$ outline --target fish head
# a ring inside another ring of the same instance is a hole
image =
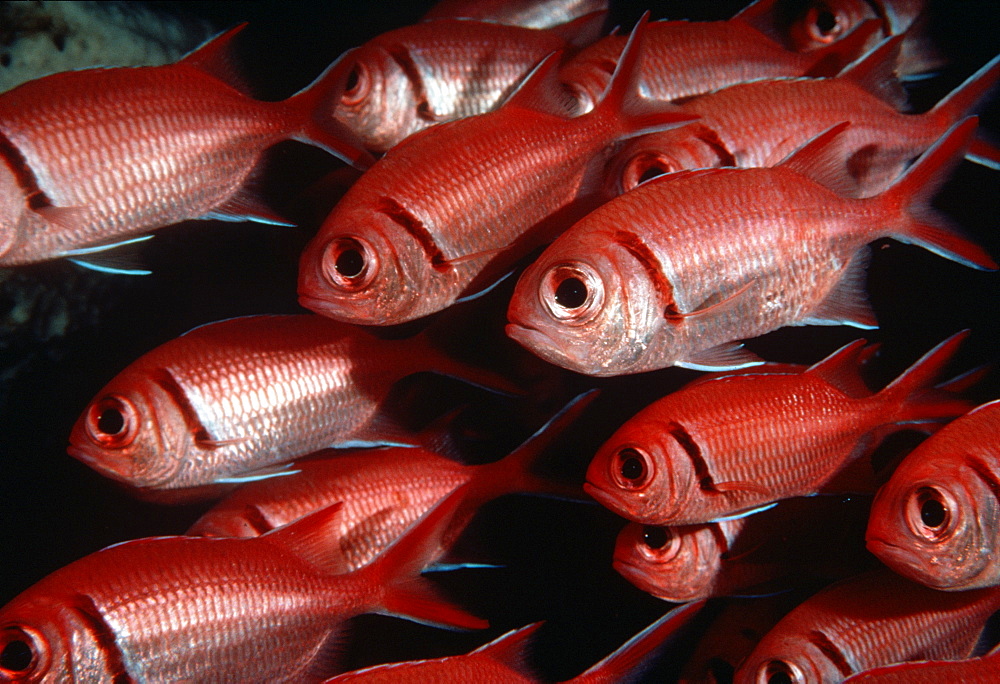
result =
[[[0,264],[4,258],[21,240],[21,236],[28,227],[27,223],[34,212],[29,211],[27,199],[14,171],[7,162],[0,157]]]
[[[161,384],[139,373],[125,371],[112,381],[87,407],[71,430],[69,453],[105,476],[136,488],[159,488],[171,482],[177,477],[195,446],[196,438],[175,395]]]
[[[877,495],[872,505],[866,537],[868,549],[888,566],[900,574],[930,587],[949,590],[965,590],[995,584],[1000,569],[997,565],[997,532],[1000,528],[1000,505],[996,493],[982,475],[986,469],[975,465],[972,458],[926,460],[908,468],[905,461]]]
[[[573,235],[574,229],[585,224],[578,223],[549,247],[536,262],[527,268],[516,285],[508,310],[507,334],[542,359],[573,371],[595,376],[611,376],[639,372],[646,369],[642,364],[652,339],[666,327],[658,292],[647,271],[634,255],[611,238],[598,234]]]
[[[588,468],[584,490],[605,506],[630,520],[651,525],[670,525],[687,507],[696,487],[697,480],[693,464],[681,444],[666,429],[660,430],[655,424],[633,420],[624,425],[601,446]]]
[[[774,684],[778,682],[789,684],[818,684],[843,681],[845,675],[832,658],[837,658],[842,650],[835,647],[823,648],[832,640],[817,629],[805,634],[793,630],[785,632],[780,623],[762,639],[736,672],[734,681],[758,684]]]
[[[302,305],[328,318],[351,323],[373,325],[389,325],[414,319],[433,310],[435,273],[427,258],[426,251],[412,233],[404,228],[386,212],[362,206],[350,206],[344,211],[335,211],[319,234],[302,255],[299,277],[299,295]]]
[[[629,523],[619,535],[615,547],[613,565],[616,571],[640,589],[663,600],[674,602],[686,602],[712,596],[715,582],[721,568],[721,552],[713,534],[712,525],[670,526],[658,526]]]
[[[385,49],[376,45],[365,45],[350,51],[338,63],[338,69],[342,69],[343,91],[333,113],[334,118],[354,133],[366,148],[383,153],[412,133],[434,122],[422,117],[418,96],[411,76],[406,73],[401,62]]]
[[[866,0],[812,0],[789,26],[787,35],[792,49],[798,52],[806,52],[822,48],[840,40],[865,21],[878,18],[870,3]]]
[[[664,174],[690,169],[710,168],[724,166],[737,166],[736,160],[716,134],[704,125],[694,123],[677,128],[641,136],[625,144],[611,162],[609,177],[616,186],[612,188],[613,194],[620,195],[643,183]]]

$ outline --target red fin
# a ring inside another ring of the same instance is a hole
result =
[[[1000,146],[977,135],[971,142],[968,150],[965,156],[968,160],[994,170],[1000,171]]]
[[[908,109],[909,103],[908,95],[897,77],[896,68],[903,36],[897,35],[884,40],[874,49],[845,68],[837,77],[850,80],[860,87],[901,111]]]
[[[563,53],[561,50],[549,54],[536,65],[524,78],[518,86],[503,103],[502,107],[513,107],[543,112],[555,116],[567,118],[572,115],[576,106],[572,98],[558,81],[558,70]]]
[[[771,496],[772,492],[766,487],[756,482],[748,481],[727,481],[715,483],[711,485],[713,489],[720,493],[741,492],[748,492],[760,494],[764,496]]]
[[[528,662],[527,651],[531,636],[542,626],[543,622],[536,622],[508,632],[468,654],[484,656],[501,663],[532,679],[536,678]]]
[[[682,605],[674,609],[630,639],[617,650],[572,680],[576,682],[620,682],[639,676],[651,663],[652,658],[663,644],[697,614],[705,604],[703,600]]]
[[[862,357],[867,349],[865,340],[859,339],[845,345],[822,360],[811,366],[804,372],[814,375],[845,393],[848,397],[859,398],[871,396],[872,392],[868,389],[859,372]]]
[[[212,219],[224,221],[253,221],[271,225],[292,226],[295,225],[279,215],[265,205],[248,190],[245,186],[225,202],[199,218],[204,219]]]
[[[695,309],[689,312],[679,312],[672,304],[664,313],[665,318],[670,321],[675,321],[711,314],[719,315],[725,312],[727,308],[735,308],[739,303],[739,296],[745,293],[754,282],[749,281],[729,295],[722,297],[717,293],[703,302]]]
[[[249,93],[245,81],[235,61],[233,45],[235,37],[247,27],[248,23],[244,22],[215,36],[207,41],[180,60],[179,64],[187,65],[214,76],[228,85],[244,93]]]
[[[353,132],[332,117],[341,99],[354,63],[349,50],[328,67],[310,84],[283,103],[294,110],[298,129],[291,132],[289,137],[321,148],[357,168],[366,169],[374,163],[374,158],[362,145]]]
[[[951,171],[961,160],[977,126],[977,117],[969,117],[954,126],[930,148],[887,190],[871,200],[883,204],[887,224],[895,223],[899,226],[890,233],[892,237],[902,242],[915,244],[941,256],[970,267],[982,270],[997,270],[997,264],[983,249],[965,237],[942,216],[931,208],[930,200],[949,176]]]
[[[576,48],[583,48],[597,41],[602,35],[604,26],[609,14],[609,10],[598,10],[576,18],[568,22],[551,27],[545,30],[561,37],[565,42]]]
[[[841,277],[819,305],[796,325],[848,325],[864,329],[874,329],[878,327],[877,320],[870,304],[866,290],[867,268],[870,261],[871,251],[866,245],[857,251],[843,269]]]
[[[283,526],[271,530],[256,538],[280,546],[319,568],[334,575],[342,569],[343,559],[339,544],[340,535],[337,531],[342,503],[336,503]]]
[[[373,611],[402,617],[427,624],[458,629],[478,629],[487,627],[488,623],[455,606],[440,596],[432,583],[420,576],[421,571],[438,555],[442,537],[459,507],[463,505],[469,488],[464,486],[457,489],[427,513],[374,560],[353,573],[364,579],[370,588],[382,587],[382,596],[379,605],[373,606]]]
[[[849,122],[842,122],[829,128],[807,141],[787,156],[779,164],[813,180],[840,195],[853,196],[857,193],[857,181],[850,175],[848,166],[844,162],[843,150],[837,145],[840,134],[849,126]]]
[[[929,115],[941,117],[942,123],[949,125],[972,112],[977,105],[992,91],[1000,76],[1000,54],[992,59],[941,100],[930,110]],[[974,141],[972,147],[978,147]]]

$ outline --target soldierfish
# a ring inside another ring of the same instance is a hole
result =
[[[760,642],[736,673],[735,684],[766,684],[778,681],[806,684],[842,681],[851,674],[883,665],[911,660],[967,658],[975,646],[988,618],[1000,608],[1000,589],[987,589],[964,592],[940,592],[913,583],[884,568],[838,582],[817,593],[785,616]]]
[[[582,499],[586,498],[579,486],[554,482],[533,473],[532,468],[550,444],[596,395],[592,392],[575,400],[528,440],[501,460],[483,465],[467,465],[423,447],[368,450],[297,463],[295,475],[246,484],[200,517],[187,533],[192,535],[248,537],[257,536],[340,500],[343,506],[337,531],[339,549],[343,557],[343,572],[366,564],[431,507],[460,486],[466,485],[464,502],[442,537],[445,548],[456,538],[483,503],[509,493],[527,493]]]
[[[867,329],[877,325],[863,288],[870,241],[886,236],[918,245],[954,261],[979,269],[996,269],[996,264],[984,250],[963,237],[929,206],[930,199],[960,158],[977,125],[971,117],[951,129],[882,194],[862,199],[845,197],[827,186],[850,187],[852,182],[829,145],[847,126],[837,126],[812,140],[776,167],[745,169],[723,168],[686,171],[659,176],[600,207],[557,238],[521,276],[509,305],[507,334],[545,360],[580,373],[603,376],[643,372],[675,365],[709,371],[752,365],[760,361],[737,343],[787,325],[851,325]]]
[[[557,50],[572,51],[597,40],[604,18],[604,13],[596,13],[560,27],[547,30],[470,20],[444,19],[407,26],[384,33],[345,54],[337,63],[344,84],[344,92],[328,113],[352,132],[371,151],[384,152],[408,136],[435,124],[489,111],[515,91],[520,82],[542,58]]]
[[[376,665],[357,671],[345,673],[326,680],[323,684],[340,684],[350,682],[397,684],[434,682],[438,684],[466,684],[472,682],[495,682],[508,684],[531,684],[544,681],[533,672],[528,660],[529,639],[543,623],[535,623],[509,632],[468,654],[434,659]],[[614,652],[581,674],[566,681],[575,684],[615,684],[639,676],[662,645],[698,613],[704,602],[694,602],[677,607],[636,635]]]
[[[539,29],[552,28],[595,12],[607,12],[609,4],[607,0],[438,0],[432,8],[423,16],[423,20],[450,18],[463,18]]]
[[[961,682],[965,684],[992,684],[1000,680],[1000,646],[996,646],[988,653],[980,657],[957,660],[944,660],[938,661],[928,660],[888,665],[860,672],[846,679],[844,683],[857,684],[940,684],[944,682]]]
[[[621,174],[624,191],[632,188],[653,171],[664,172],[716,166],[758,167],[775,165],[812,138],[842,121],[851,123],[833,142],[829,153],[839,156],[853,185],[845,189],[853,196],[866,197],[884,191],[903,171],[910,162],[936,141],[947,129],[972,112],[978,103],[988,94],[1000,76],[1000,57],[994,58],[931,109],[921,114],[904,113],[908,100],[893,71],[900,38],[893,37],[834,77],[811,79],[768,79],[733,85],[686,101],[683,108],[700,116],[698,123],[630,141],[621,154],[627,167]]]
[[[866,537],[869,550],[899,574],[936,589],[955,591],[1000,585],[1000,416],[1000,401],[994,401],[977,408],[948,426],[908,454],[879,491],[872,508]]]
[[[647,103],[636,95],[635,79],[644,22],[639,23],[601,104],[588,114],[571,117],[553,72],[558,55],[549,56],[503,106],[491,112],[435,126],[407,139],[380,159],[344,196],[301,256],[299,279],[299,303],[330,318],[362,324],[387,325],[412,320],[444,309],[462,297],[480,293],[504,275],[513,264],[599,201],[606,200],[603,170],[618,141],[687,122],[692,116],[677,114],[672,107]]]
[[[751,512],[783,499],[826,492],[875,492],[874,469],[863,459],[885,436],[901,429],[935,430],[939,424],[966,412],[971,404],[955,396],[952,390],[965,388],[967,376],[933,388],[929,386],[965,338],[962,332],[939,344],[880,392],[870,393],[856,369],[864,340],[848,344],[800,374],[740,373],[700,382],[659,399],[625,422],[599,449],[587,471],[586,491],[608,508],[630,520],[653,525],[684,525],[714,521]]]
[[[220,35],[175,64],[155,67],[89,69],[53,74],[22,85],[0,95],[0,265],[14,265],[70,256],[87,265],[92,255],[162,226],[196,218],[283,222],[243,188],[265,149],[280,141],[292,138],[320,147],[353,164],[366,166],[372,159],[340,124],[325,118],[326,104],[340,95],[333,66],[298,94],[282,102],[258,102],[230,85],[229,46],[243,25]]]
[[[443,600],[430,582],[419,577],[441,532],[462,500],[459,490],[432,511],[375,561],[354,573],[335,574],[326,561],[335,555],[328,530],[336,521],[340,506],[331,506],[293,524],[252,539],[209,539],[193,537],[156,537],[120,543],[84,557],[50,574],[0,609],[0,652],[4,653],[0,679],[21,682],[60,681],[204,681],[317,682],[333,673],[342,623],[354,616],[373,611],[460,630],[483,628],[488,624]]]
[[[401,442],[399,432],[378,413],[393,385],[402,378],[421,371],[433,371],[508,390],[513,386],[488,371],[480,371],[445,357],[423,337],[407,340],[381,340],[358,328],[307,314],[282,316],[249,316],[203,325],[148,352],[117,375],[87,407],[71,431],[69,453],[104,474],[154,498],[181,501],[219,493],[220,486],[290,471],[285,463],[328,447]]]
[[[747,23],[738,15],[726,21],[659,21],[650,23],[643,64],[640,73],[640,92],[651,100],[672,101],[705,93],[736,83],[765,78],[832,75],[862,54],[868,41],[877,29],[876,22],[860,26],[847,39],[810,53],[792,52]],[[582,50],[560,69],[559,78],[573,93],[581,111],[589,111],[607,85],[625,44],[625,36],[610,35]]]

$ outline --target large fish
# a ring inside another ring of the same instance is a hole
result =
[[[603,376],[636,373],[675,365],[704,370],[734,368],[760,362],[737,343],[787,325],[850,325],[870,329],[877,324],[864,291],[867,243],[885,236],[921,246],[971,268],[996,269],[996,263],[980,248],[963,237],[929,206],[929,201],[963,153],[976,127],[975,119],[966,119],[937,142],[886,191],[868,199],[842,196],[822,183],[851,187],[841,161],[828,150],[845,125],[826,131],[774,168],[695,170],[664,175],[642,184],[591,213],[554,241],[520,278],[510,304],[508,334],[544,360],[581,373]]]
[[[794,684],[816,684],[841,681],[854,673],[879,666],[911,660],[967,658],[975,646],[988,618],[1000,607],[1000,589],[987,589],[964,592],[940,592],[913,583],[883,568],[836,583],[808,599],[782,619],[760,642],[736,673],[734,684],[767,684],[775,682],[790,682]]]
[[[590,13],[608,11],[608,0],[440,0],[423,16],[424,20],[448,18],[464,18],[539,29],[550,28],[572,21]]]
[[[338,62],[337,68],[344,82],[344,91],[330,113],[372,151],[384,152],[408,136],[435,124],[489,111],[515,91],[521,81],[542,58],[557,50],[573,50],[593,42],[598,37],[605,15],[598,12],[556,29],[545,30],[474,20],[446,19],[420,23],[386,32],[345,54]]]
[[[326,563],[334,554],[328,529],[335,524],[340,506],[326,508],[296,523],[254,539],[211,539],[192,537],[155,537],[113,545],[61,568],[17,596],[0,610],[0,680],[22,682],[119,682],[240,681],[273,682],[318,682],[334,672],[343,622],[361,613],[378,612],[454,629],[485,628],[486,623],[443,600],[433,585],[419,575],[462,496],[460,490],[432,511],[374,562],[355,572],[336,575]]]
[[[844,683],[857,684],[941,684],[945,682],[960,682],[964,684],[992,684],[1000,680],[1000,645],[983,656],[958,660],[928,660],[888,665],[860,672],[846,679]]]
[[[218,493],[219,486],[289,471],[288,462],[324,448],[365,443],[401,443],[401,434],[379,411],[395,382],[418,371],[434,371],[509,390],[512,386],[488,371],[479,371],[445,357],[423,337],[407,340],[381,340],[358,328],[307,314],[284,316],[249,316],[203,325],[147,353],[116,376],[87,407],[71,431],[69,453],[104,474],[146,495],[178,501]]]
[[[966,336],[960,333],[939,344],[880,392],[871,393],[856,369],[864,341],[856,340],[800,374],[741,373],[685,387],[651,404],[627,421],[599,449],[588,469],[585,490],[606,506],[629,520],[655,525],[689,525],[742,515],[783,499],[825,492],[875,492],[874,470],[863,458],[887,435],[904,428],[933,431],[939,423],[967,412],[970,403],[955,396],[951,390],[965,388],[967,376],[936,387],[930,386]]]
[[[869,550],[895,571],[913,580],[937,589],[955,591],[1000,585],[1000,419],[1000,400],[976,408],[921,444],[903,460],[887,483],[880,489],[873,505],[866,537]]]
[[[514,263],[605,196],[604,167],[619,140],[689,122],[692,117],[645,102],[635,94],[635,79],[644,22],[640,22],[631,38],[630,47],[599,106],[586,115],[569,117],[565,98],[554,79],[555,55],[549,57],[503,106],[491,112],[432,127],[398,145],[366,172],[341,200],[302,255],[299,278],[299,303],[327,317],[362,324],[387,325],[415,319],[444,309],[462,297],[478,293],[501,278]]]
[[[323,116],[327,103],[341,96],[333,66],[302,91],[283,102],[264,102],[253,99],[231,85],[230,44],[243,25],[218,36],[176,64],[154,67],[88,69],[54,74],[24,84],[0,96],[0,265],[13,265],[71,256],[87,265],[92,255],[159,227],[194,218],[282,222],[244,188],[266,148],[290,138],[320,147],[353,164],[366,165],[372,160],[341,125]]]

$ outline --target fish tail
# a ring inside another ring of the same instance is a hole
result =
[[[370,563],[355,571],[366,587],[380,594],[372,611],[406,618],[418,622],[453,629],[479,629],[488,627],[488,623],[455,605],[441,595],[430,581],[422,577],[420,573],[439,556],[443,537],[456,513],[465,502],[468,491],[467,485],[454,491],[413,525],[395,542]]]
[[[890,188],[872,200],[882,204],[886,217],[896,216],[895,222],[898,228],[891,231],[890,235],[901,242],[918,245],[950,260],[981,270],[995,270],[999,267],[986,251],[969,239],[946,218],[930,207],[930,200],[949,176],[951,171],[961,160],[977,127],[977,117],[969,117],[956,124],[917,160]]]
[[[288,137],[323,149],[359,169],[366,169],[374,163],[374,158],[363,146],[355,134],[332,116],[345,90],[350,69],[349,50],[329,66],[310,84],[283,103],[292,110],[293,123]]]
[[[600,101],[589,115],[618,121],[618,139],[624,139],[671,129],[697,119],[698,115],[684,112],[681,108],[666,103],[647,100],[640,95],[639,83],[642,73],[641,69],[642,47],[649,17],[648,10],[636,24],[620,56],[616,67]]]
[[[992,59],[936,104],[926,115],[939,120],[943,126],[953,124],[972,112],[993,89],[1000,78],[1000,54]]]
[[[956,394],[969,386],[968,373],[937,385],[932,384],[970,333],[966,329],[946,339],[924,355],[901,375],[881,391],[880,395],[888,402],[899,407],[894,423],[922,424],[941,422],[964,414],[974,407],[975,403],[961,398]],[[971,378],[976,379],[983,375],[972,373]]]

